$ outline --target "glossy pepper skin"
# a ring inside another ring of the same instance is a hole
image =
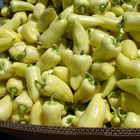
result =
[[[56,12],[54,8],[53,7],[49,7],[45,9],[41,14],[37,22],[36,26],[38,31],[42,33],[48,28],[51,23],[55,18],[56,16]]]
[[[22,93],[23,89],[23,84],[22,80],[16,77],[12,77],[9,79],[8,80],[6,84],[6,88],[7,90],[11,95],[12,99],[16,96],[20,95]]]
[[[39,99],[40,95],[40,94],[39,87],[40,89],[39,85],[37,85],[35,81],[38,80],[40,81],[41,79],[41,75],[40,68],[36,66],[32,65],[34,66],[27,66],[25,70],[25,76],[27,87],[29,94],[29,95],[34,103]]]
[[[126,114],[123,113],[119,107],[117,111],[118,117],[119,117],[121,121],[121,125],[119,126],[122,128],[140,128],[140,116],[133,112],[129,112]]]
[[[94,79],[91,75],[87,74],[85,80],[84,78],[80,86],[76,91],[74,94],[74,102],[76,103],[80,102],[81,103],[85,103],[91,100],[91,99],[95,94],[99,92],[101,87],[100,88],[100,83]]]
[[[51,96],[55,94],[54,98],[56,98],[66,102],[73,102],[73,96],[72,92],[70,88],[66,83],[56,76],[51,74],[47,74],[49,75],[46,75],[44,82],[42,83],[41,84],[42,85],[40,90],[43,95],[51,97],[49,96]],[[39,81],[36,80],[37,83],[40,84],[39,82]]]
[[[38,60],[36,63],[36,67],[37,66],[40,68],[41,72],[44,71],[48,70],[54,67],[60,62],[61,58],[58,53],[58,47],[55,45],[51,46],[53,47],[47,49]]]
[[[121,107],[124,113],[125,112],[135,112],[136,114],[140,114],[140,107],[139,109],[140,102],[136,97],[126,92],[122,92],[121,95]]]
[[[103,127],[103,123],[105,118],[106,108],[106,100],[102,98],[102,93],[97,93],[99,94],[94,95],[88,105],[85,111],[78,121],[76,126],[79,127],[93,127],[91,128],[96,127]]]
[[[140,77],[140,73],[139,75],[140,70],[139,63],[140,65],[140,60],[138,59],[134,59],[132,60],[125,56],[124,54],[120,53],[119,54],[116,58],[116,64],[119,70],[124,74],[131,77],[138,78]]]
[[[39,100],[35,102],[32,107],[30,114],[29,124],[36,125],[43,125],[43,112],[42,114],[43,108],[43,102],[40,100]]]
[[[66,113],[63,105],[56,101],[46,101],[43,105],[43,124],[49,126],[60,126],[61,124],[61,117]]]
[[[140,99],[140,93],[139,89],[140,83],[140,79],[138,78],[133,78],[129,79],[122,79],[118,81],[117,81],[116,85],[121,89],[135,96],[135,98],[136,96],[139,101]]]
[[[0,100],[0,120],[1,120],[5,121],[9,119],[12,113],[13,108],[13,104],[11,99],[10,96],[11,95],[7,95],[5,96],[1,99]]]
[[[52,46],[52,45],[57,43],[58,41],[62,36],[64,32],[67,25],[67,20],[65,19],[61,19],[57,21],[56,22],[56,23],[50,26],[49,27],[45,32],[43,32],[39,38],[39,42],[41,43],[42,48],[46,48],[46,49]],[[52,37],[53,35],[53,39]]]
[[[80,54],[83,52],[86,54],[89,54],[90,49],[89,44],[89,40],[88,35],[85,29],[84,28],[79,22],[75,21],[73,27],[73,34],[72,32],[73,38],[73,53]],[[83,40],[80,39],[82,38]],[[84,43],[83,41],[84,39]]]

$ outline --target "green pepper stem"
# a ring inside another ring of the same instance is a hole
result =
[[[85,6],[80,6],[78,9],[78,10],[80,13],[81,14],[85,14],[86,8]]]
[[[21,115],[21,117],[24,117],[25,112],[27,111],[27,107],[24,105],[20,105],[19,104],[18,109]]]
[[[41,86],[42,89],[45,85],[45,81],[34,80],[36,81],[35,82],[35,83]]]
[[[100,10],[101,12],[105,12],[106,9],[109,3],[108,0],[105,4],[101,4],[100,6]]]
[[[11,99],[14,100],[15,95],[16,97],[17,92],[18,92],[16,87],[11,87],[9,92],[11,93]]]
[[[126,115],[122,110],[120,106],[117,110],[117,116],[120,118],[121,122],[125,122],[124,121],[126,117]]]

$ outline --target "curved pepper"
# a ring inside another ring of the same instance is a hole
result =
[[[55,68],[54,66],[53,73],[55,75],[62,80],[68,84],[69,84],[69,75],[70,77],[69,73],[69,69],[67,67],[61,66],[56,66]]]
[[[83,15],[89,12],[89,1],[87,0],[74,0],[73,4],[74,6],[75,13],[82,15]]]
[[[5,85],[6,85],[6,81],[0,81],[0,98],[4,97],[6,95],[7,91]]]
[[[56,76],[51,74],[48,74],[48,76],[47,74],[43,83],[40,83],[40,81],[36,80],[36,83],[41,84],[41,88],[40,90],[43,95],[51,97],[49,96],[51,96],[55,94],[54,98],[59,99],[66,102],[73,102],[73,96],[72,92],[70,88],[66,83]]]
[[[110,10],[111,6],[111,4],[109,0],[99,0],[101,1],[97,0],[89,0],[90,10],[91,10],[93,14],[101,14],[106,12]]]
[[[73,27],[73,33],[72,31],[73,38],[73,53],[77,54],[86,53],[84,54],[89,54],[90,49],[89,44],[89,40],[88,35],[85,29],[84,28],[79,22],[75,21]]]
[[[75,126],[78,120],[78,117],[74,115],[69,114],[65,116],[64,116],[61,121],[61,126],[66,127],[70,127]]]
[[[35,43],[38,39],[40,35],[36,27],[36,22],[32,21],[29,21],[25,24],[24,24],[22,28],[20,33],[23,38],[28,42],[31,43]]]
[[[140,110],[139,105],[140,107],[140,101],[134,96],[126,92],[122,92],[121,95],[121,107],[124,113],[125,112],[135,112],[136,114],[140,114]]]
[[[109,37],[104,37],[101,42],[101,45],[96,47],[94,51],[92,57],[94,62],[95,61],[105,61],[115,57],[117,57],[117,56],[121,50],[121,47],[119,42],[117,42],[116,38],[115,38],[112,36],[107,36]]]
[[[12,65],[12,68],[15,75],[21,77],[25,77],[25,70],[27,66],[27,64],[18,62],[14,62]]]
[[[79,127],[96,127],[100,128],[103,127],[104,119],[105,119],[106,107],[106,100],[102,98],[102,93],[97,93],[99,94],[96,94],[93,96],[86,109],[82,116],[80,117],[79,121],[78,121],[76,126]]]
[[[54,24],[50,26],[49,27],[45,32],[43,32],[39,38],[39,42],[41,43],[41,47],[43,48],[47,48],[46,49],[52,46],[52,45],[57,43],[58,41],[62,36],[65,30],[67,24],[67,20],[65,19],[61,19],[59,20]],[[53,35],[53,39],[52,37]]]
[[[23,1],[11,1],[10,4],[11,8],[13,12],[26,11],[33,11],[34,6],[30,3]]]
[[[11,95],[12,99],[16,96],[20,95],[23,90],[23,83],[21,79],[14,77],[13,77],[9,79],[8,80],[6,84],[6,88],[7,90]]]
[[[1,120],[5,121],[9,119],[12,113],[13,107],[13,105],[11,99],[9,95],[4,96],[1,100],[0,98],[0,120]]]
[[[10,78],[13,74],[12,65],[10,61],[4,58],[0,58],[0,80],[6,79]]]
[[[15,98],[14,103],[15,108],[20,111],[21,114],[23,115],[31,111],[31,110],[33,103],[31,99],[26,90],[23,90],[21,94]]]
[[[76,92],[74,94],[74,101],[75,103],[79,102],[81,103],[85,103],[91,100],[91,99],[95,94],[99,92],[101,87],[99,82],[98,82],[89,74],[87,74],[86,77],[82,82],[80,86]]]
[[[126,56],[131,59],[135,59],[137,56],[137,47],[134,41],[129,39],[125,39],[127,40],[123,40],[121,43],[121,52]]]
[[[91,66],[91,75],[96,79],[100,81],[103,81],[108,79],[114,74],[115,70],[115,69],[110,63],[104,62],[94,62]]]
[[[124,54],[120,53],[119,54],[116,58],[116,64],[118,69],[125,75],[132,77],[139,78],[140,76],[140,60],[138,59],[134,59],[132,60],[125,56]]]
[[[58,47],[55,45],[52,46],[52,47],[46,50],[43,54],[42,56],[41,54],[41,56],[36,63],[36,67],[37,66],[40,68],[41,72],[47,70],[48,70],[56,66],[59,62],[61,58],[60,57],[58,53]]]
[[[43,124],[49,126],[61,126],[61,117],[65,114],[65,110],[63,105],[56,101],[46,101],[43,105],[43,112],[42,110],[43,116]]]
[[[37,23],[36,27],[39,31],[39,32],[43,33],[49,26],[52,21],[56,18],[56,12],[54,8],[53,7],[49,7],[45,9],[41,14],[38,20],[37,19]]]
[[[41,100],[38,100],[37,103],[36,101],[32,107],[30,114],[29,124],[36,125],[43,125],[43,116],[42,112],[43,108],[43,104]]]
[[[132,78],[130,79],[124,79],[117,81],[116,85],[121,89],[135,96],[135,98],[136,96],[139,101],[140,99],[140,92],[139,88],[140,84],[140,79],[138,78]]]
[[[39,18],[43,12],[46,8],[44,4],[40,3],[37,3],[34,7],[33,12],[33,16],[38,19],[39,19]]]
[[[125,12],[123,15],[123,25],[124,27],[123,28],[125,32],[133,32],[136,31],[134,32],[140,31],[139,27],[140,21],[140,16],[139,12]]]
[[[122,108],[118,108],[117,112],[119,119],[120,117],[121,123],[120,127],[123,128],[140,128],[140,116],[133,112],[129,112],[126,114],[124,114],[122,110],[120,109]]]
[[[41,79],[41,75],[40,68],[34,65],[32,66],[27,66],[25,70],[25,77],[28,91],[29,95],[31,98],[33,102],[35,102],[39,99],[40,95],[40,91],[39,90],[40,86],[36,84],[35,80],[36,82],[36,80],[40,81]]]

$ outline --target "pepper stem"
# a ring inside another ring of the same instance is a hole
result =
[[[16,87],[11,87],[9,93],[10,91],[11,95],[12,100],[13,100],[17,93],[18,92]]]
[[[78,9],[79,13],[81,14],[85,14],[86,8],[85,6],[80,6]]]
[[[41,86],[42,89],[45,85],[45,82],[43,81],[35,80],[35,83]]]
[[[101,12],[105,12],[106,9],[109,3],[108,0],[105,4],[101,4],[100,6],[100,10]]]
[[[117,110],[117,116],[120,118],[121,122],[125,122],[124,121],[126,117],[126,115],[122,110],[120,106]]]
[[[19,112],[20,112],[22,117],[24,117],[25,112],[27,111],[27,107],[24,105],[20,105],[18,106]]]

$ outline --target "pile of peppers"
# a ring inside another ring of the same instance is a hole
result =
[[[112,127],[123,128],[140,128],[140,0],[4,0],[4,5],[0,10],[0,121],[8,121],[15,123],[50,126],[100,128]]]

